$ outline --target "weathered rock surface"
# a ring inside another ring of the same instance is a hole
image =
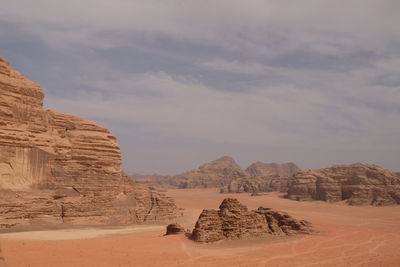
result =
[[[334,166],[330,168],[311,170],[304,170],[297,173],[294,178],[288,191],[288,198],[295,200],[320,200],[330,202],[334,202],[343,201],[350,205],[370,205],[379,206],[400,204],[400,178],[392,172],[374,165],[354,164],[347,166]]]
[[[194,241],[201,242],[213,242],[226,239],[234,240],[237,239],[251,239],[260,238],[273,235],[276,236],[282,236],[300,234],[307,234],[312,232],[311,227],[309,222],[303,220],[299,221],[293,218],[284,212],[275,211],[271,209],[261,207],[256,210],[250,211],[236,199],[226,198],[221,204],[218,210],[203,210],[197,221],[191,237]]]
[[[22,224],[28,224],[36,220],[47,222],[94,223],[131,223],[170,218],[176,216],[177,212],[173,200],[136,184],[122,174],[122,164],[120,150],[115,137],[106,129],[86,119],[76,116],[43,109],[44,94],[39,85],[27,79],[20,73],[13,69],[5,59],[0,56],[0,223],[0,227],[10,227]]]
[[[1,244],[0,246],[0,267],[6,267],[6,263],[2,253]]]
[[[231,193],[254,192],[271,192],[269,191],[287,192],[289,183],[295,173],[301,169],[296,164],[292,163],[282,163],[284,164],[269,163],[255,162],[249,166],[246,170],[249,175],[246,177],[235,179],[229,184],[221,188],[220,193]]]
[[[173,187],[180,188],[217,188],[229,184],[232,180],[247,176],[248,174],[242,170],[238,164],[230,157],[225,156],[211,162],[202,165],[196,170],[191,171],[171,177],[166,178],[164,182]]]
[[[166,228],[166,235],[181,234],[185,233],[185,230],[180,224],[176,223],[171,223],[173,224],[169,224]]]

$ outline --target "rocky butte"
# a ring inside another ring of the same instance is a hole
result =
[[[346,166],[336,166],[320,169],[299,171],[294,177],[289,188],[287,197],[294,200],[320,200],[330,202],[337,202],[342,201],[350,205],[370,205],[379,206],[400,204],[400,177],[390,171],[374,165],[367,165],[358,163]]]
[[[23,75],[12,68],[4,58],[0,56],[0,222],[0,228],[39,223],[107,224],[111,223],[126,224],[157,220],[166,220],[177,216],[178,212],[173,200],[163,195],[136,184],[122,173],[122,164],[120,150],[115,137],[106,129],[86,119],[76,116],[43,109],[44,93],[38,84],[27,79]]]
[[[293,177],[293,175],[299,171],[300,169],[296,164],[292,163],[282,163],[284,164],[255,162],[248,167],[245,171],[248,175],[248,176],[232,180],[232,182],[224,187],[221,188],[220,193],[233,193],[252,192],[250,193],[265,192],[275,191],[282,192],[287,192],[289,183]]]
[[[301,234],[308,234],[312,232],[310,223],[303,220],[296,220],[284,212],[276,211],[269,208],[260,207],[256,210],[250,211],[236,199],[230,198],[225,198],[222,202],[218,210],[203,210],[199,217],[191,236],[194,241],[201,242],[215,242],[221,240],[236,240],[253,239],[271,236],[283,236]]]
[[[240,178],[246,177],[248,174],[242,170],[238,164],[230,157],[225,156],[211,162],[203,164],[196,170],[194,170],[171,177],[166,178],[165,181],[168,185],[178,188],[217,188],[229,184],[232,180]]]

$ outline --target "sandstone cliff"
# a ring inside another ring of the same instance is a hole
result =
[[[181,188],[216,188],[227,185],[233,180],[239,178],[246,177],[248,174],[242,170],[238,164],[230,157],[225,156],[208,163],[203,164],[196,170],[191,171],[184,173],[171,177],[164,179],[165,183],[172,187]]]
[[[36,220],[50,222],[93,223],[131,223],[170,218],[176,215],[176,208],[172,200],[136,184],[122,174],[121,154],[115,137],[106,129],[84,118],[43,109],[44,94],[39,85],[27,79],[23,75],[12,68],[4,58],[0,57],[0,191],[0,228],[30,223]]]
[[[347,166],[335,166],[328,168],[313,170],[304,170],[297,173],[294,178],[288,191],[288,198],[295,200],[320,200],[330,202],[334,202],[343,201],[350,205],[377,205],[375,206],[400,204],[400,178],[393,173],[377,166],[357,164]]]
[[[191,237],[194,241],[201,242],[213,242],[226,239],[234,240],[237,239],[249,239],[260,238],[268,236],[280,236],[300,234],[307,234],[311,232],[310,223],[305,221],[299,221],[293,218],[286,213],[272,210],[268,208],[261,207],[253,211],[248,211],[247,207],[241,204],[237,199],[228,198],[223,200],[218,210],[203,210],[197,221]]]
[[[289,183],[295,173],[301,169],[296,164],[292,163],[282,163],[284,164],[269,163],[255,162],[248,167],[246,171],[249,175],[246,177],[233,180],[231,183],[220,189],[221,193],[231,193],[254,192],[268,192],[272,191],[287,192]]]

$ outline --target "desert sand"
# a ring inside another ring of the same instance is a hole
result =
[[[365,206],[351,206],[321,202],[298,202],[282,198],[282,194],[274,193],[253,197],[248,194],[219,194],[216,189],[169,190],[166,194],[174,198],[178,206],[184,208],[184,216],[175,220],[185,227],[192,229],[203,208],[217,208],[225,197],[235,197],[250,209],[254,209],[260,206],[269,207],[287,212],[296,218],[311,221],[317,234],[289,237],[279,237],[250,241],[227,241],[214,244],[201,244],[193,242],[182,235],[164,236],[166,224],[160,225],[155,224],[124,227],[103,227],[38,231],[0,234],[0,239],[4,256],[9,267],[18,266],[171,266],[400,266],[400,206],[377,207]]]

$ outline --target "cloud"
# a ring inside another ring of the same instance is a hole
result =
[[[398,169],[398,160],[400,128],[400,67],[399,2],[388,0],[317,1],[255,0],[250,3],[236,0],[204,1],[135,1],[75,0],[60,2],[45,0],[31,1],[21,0],[4,3],[0,11],[0,51],[15,66],[30,78],[40,83],[46,94],[46,107],[79,114],[104,124],[116,133],[124,154],[124,163],[130,171],[145,166],[139,171],[150,172],[154,169],[171,172],[209,160],[225,151],[248,163],[252,160],[293,160],[306,167],[358,161],[371,161],[393,169]],[[155,159],[158,163],[153,165],[150,159]]]

